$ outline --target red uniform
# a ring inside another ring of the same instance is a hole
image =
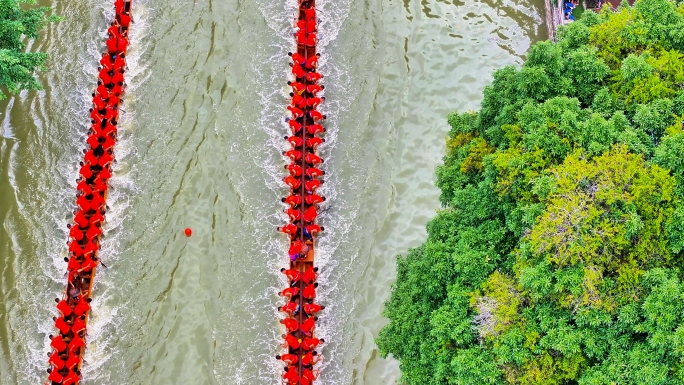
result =
[[[58,352],[54,352],[50,357],[48,363],[53,366],[53,371],[60,370],[65,366],[65,362],[59,357],[59,353]]]
[[[322,125],[318,124],[307,125],[307,132],[308,130],[309,134],[314,135],[318,133],[322,133],[326,131],[325,130]],[[310,111],[313,112],[315,111]]]
[[[77,259],[76,257],[71,257],[68,262],[67,269],[68,270],[78,270],[81,268],[81,264]]]
[[[305,17],[306,20],[310,22],[315,22],[316,20],[316,13],[315,9],[311,8],[307,9],[304,9]]]
[[[317,338],[305,338],[302,343],[302,347],[306,350],[311,350],[315,348],[320,344],[320,340]]]
[[[93,226],[97,223],[102,223],[104,220],[104,216],[99,212],[95,212],[90,218],[90,225]]]
[[[109,169],[107,168],[103,168],[98,175],[98,178],[95,180],[110,179],[112,175]],[[103,145],[103,147],[105,151],[113,146],[114,142],[114,141],[108,138]]]
[[[83,254],[83,250],[80,245],[75,241],[71,241],[69,245],[69,251],[74,254],[76,255],[80,255]]]
[[[291,164],[287,166],[287,170],[289,171],[292,176],[296,177],[301,176],[303,171],[301,166],[300,166],[296,164]]]
[[[117,55],[114,62],[114,67],[115,69],[119,69],[125,67],[126,63],[124,58],[119,55]]]
[[[323,171],[317,168],[313,167],[308,167],[306,170],[306,175],[311,178],[322,176],[324,173]]]
[[[76,305],[74,309],[74,313],[79,316],[84,315],[90,308],[90,304],[89,304],[84,296],[80,295],[78,304]]]
[[[314,110],[310,110],[312,111],[309,111],[309,116],[316,121],[324,119],[323,115],[318,111]]]
[[[310,206],[309,208],[304,211],[303,217],[306,222],[312,222],[316,219],[317,215],[317,211],[315,206]]]
[[[291,113],[293,117],[293,119],[296,119],[303,116],[303,111],[297,107],[289,106],[287,108]]]
[[[307,303],[303,305],[303,308],[306,314],[312,315],[322,310],[320,305],[315,304],[311,304]]]
[[[306,353],[306,354],[302,356],[301,361],[304,366],[308,366],[314,364],[315,364],[314,358],[313,351],[310,351]]]
[[[123,14],[119,14],[119,24],[123,27],[129,27],[131,21],[131,17],[129,15]]]
[[[84,347],[85,346],[85,342],[79,336],[75,335],[68,345],[69,351],[71,353],[73,353],[80,348]]]
[[[86,237],[90,240],[92,241],[94,239],[98,237],[102,234],[102,229],[95,226],[91,227],[90,227],[86,233]]]
[[[322,74],[321,76],[319,73],[311,71],[306,74],[306,79],[311,82],[316,82],[322,78]]]
[[[320,85],[316,84],[311,84],[307,86],[307,91],[312,94],[314,95],[321,91],[322,89],[322,87]]]
[[[105,99],[107,98],[109,94],[109,90],[106,88],[104,84],[100,84],[96,89],[96,93],[100,95],[101,97],[101,98]]]
[[[280,321],[280,323],[284,325],[288,331],[289,332],[294,332],[298,330],[299,326],[298,322],[296,320],[289,318],[287,318]]]
[[[303,333],[307,334],[305,335],[310,335],[312,331],[315,327],[315,321],[314,317],[310,317],[303,321],[299,327]]]
[[[111,59],[111,56],[107,54],[108,55],[105,55],[101,58],[99,63],[101,64],[102,68],[108,72],[112,70],[114,68],[114,64]]]
[[[318,60],[318,56],[314,56],[316,55],[313,56],[306,60],[305,64],[304,64],[306,68],[312,69],[316,67],[317,65]]]
[[[285,289],[279,293],[279,295],[287,297],[291,297],[296,295],[299,293],[299,289],[294,287],[290,287]]]
[[[89,256],[90,254],[94,254],[99,248],[97,243],[93,242],[89,242],[84,248],[84,256]]]
[[[119,26],[117,25],[113,25],[108,28],[108,33],[110,37],[114,37],[118,39],[120,36]],[[121,3],[123,3],[122,0]],[[122,4],[121,4],[122,6],[124,5]]]
[[[315,194],[309,194],[305,196],[305,202],[310,205],[321,203],[325,200],[319,195]]]
[[[304,43],[306,46],[313,47],[316,45],[317,39],[316,33],[312,32],[308,33],[307,32],[305,43]]]
[[[298,134],[302,128],[303,127],[302,124],[293,119],[289,119],[291,120],[288,120],[288,124],[294,134]]]
[[[112,77],[113,76],[109,75],[108,71],[103,69],[99,74],[99,77],[105,85],[112,83]]]
[[[305,108],[307,105],[307,100],[302,96],[298,94],[294,94],[296,95],[292,96],[292,105],[296,106],[300,108]]]
[[[314,267],[310,267],[303,273],[302,277],[303,281],[308,285],[312,283],[317,279],[318,275],[318,274],[315,270],[314,272]]]
[[[295,282],[299,280],[301,277],[301,276],[298,270],[294,269],[288,269],[284,271],[283,272],[291,282]]]
[[[76,203],[81,210],[86,212],[90,210],[91,208],[90,202],[88,200],[84,195],[82,195],[78,197],[77,196]]]
[[[307,153],[305,157],[305,161],[310,164],[315,165],[319,163],[322,163],[323,161],[320,157],[312,153]]]
[[[69,369],[73,369],[80,361],[80,357],[76,355],[70,355],[67,360],[66,365],[67,368]]]
[[[306,44],[308,32],[304,30],[300,30],[295,33],[295,37],[297,41],[298,44]]]
[[[82,230],[87,228],[89,224],[89,220],[85,218],[85,216],[82,211],[78,211],[74,219],[75,224],[79,226]],[[86,186],[89,190],[90,188],[88,185],[84,183],[85,184],[84,189]],[[86,193],[84,190],[84,194]]]
[[[64,378],[62,384],[65,385],[70,385],[75,384],[80,380],[80,376],[75,373],[75,372],[71,370],[70,369],[68,373]]]
[[[110,122],[116,118],[118,114],[118,111],[111,107],[110,107],[106,109],[105,118],[106,119]]]
[[[297,63],[301,65],[303,65],[306,61],[305,57],[301,55],[298,53],[293,53],[291,56],[295,63]]]
[[[91,208],[95,210],[100,210],[105,203],[104,198],[99,194],[93,194],[93,197],[91,201]]]
[[[73,326],[72,324],[71,330],[76,334],[81,331],[84,330],[85,330],[86,326],[84,321],[79,318],[75,320]]]
[[[91,149],[94,149],[100,146],[99,140],[99,136],[95,135],[92,135],[85,141],[90,145]],[[99,128],[101,126],[99,125],[94,125],[95,128],[95,126]]]
[[[127,39],[122,37],[117,39],[117,48],[119,52],[126,52],[128,44],[128,40]]]
[[[291,136],[287,138],[287,141],[294,147],[301,147],[304,142],[304,141],[301,137],[297,136]]]
[[[112,77],[112,82],[115,84],[123,83],[124,81],[124,75],[120,71],[116,71]],[[111,103],[109,104],[115,105],[115,103]]]
[[[79,173],[86,179],[90,179],[88,178],[92,177],[93,173],[90,167],[90,166],[91,165],[85,164],[80,168]]]
[[[67,344],[63,341],[61,336],[57,336],[52,339],[51,343],[51,347],[57,351],[59,352],[63,351],[67,348]]]
[[[301,204],[302,200],[301,196],[299,195],[291,195],[285,198],[285,203],[286,203],[292,207],[294,208]]]
[[[91,258],[86,258],[81,267],[81,271],[82,270],[87,272],[92,270],[92,269],[97,267],[98,264],[99,263]]]
[[[83,231],[78,228],[78,226],[72,226],[69,233],[69,236],[74,239],[78,241],[80,241],[82,238],[83,240],[84,235]]]
[[[64,321],[64,317],[61,317],[56,319],[55,323],[55,327],[59,330],[61,334],[65,335],[71,330],[71,326]]]
[[[87,152],[84,157],[84,161],[91,165],[97,165],[99,160],[94,154],[92,150],[91,150]]]
[[[99,95],[95,95],[97,96],[93,97],[93,103],[94,109],[98,110],[99,111],[104,110],[106,107],[106,103]]]
[[[48,380],[54,383],[62,383],[62,381],[64,378],[58,371],[53,369],[48,377]]]
[[[115,0],[114,5],[116,14],[119,15],[124,13],[124,1],[122,0]],[[115,27],[119,28],[116,26],[115,26]]]
[[[299,254],[304,244],[299,240],[293,241],[289,248],[288,253],[289,255],[298,254]]]
[[[290,365],[295,365],[298,361],[298,356],[293,354],[284,354],[281,356],[281,360],[287,364]]]
[[[290,208],[285,211],[285,212],[290,218],[292,222],[294,222],[300,220],[302,216],[300,210]]]
[[[306,225],[305,229],[309,234],[313,236],[322,231],[322,228],[319,226],[315,224],[311,224],[307,226]]]
[[[289,234],[292,236],[294,236],[295,235],[297,230],[297,226],[291,223],[280,228],[280,231],[284,233]]]
[[[306,181],[304,185],[307,192],[312,193],[318,188],[319,188],[322,183],[319,180],[315,179],[314,180]]]
[[[317,97],[311,97],[313,98],[308,98],[306,99],[306,103],[309,107],[316,108],[322,101],[322,99]]]
[[[298,384],[299,380],[299,376],[295,367],[290,365],[288,371],[284,374],[283,375],[283,379],[287,381],[289,385],[290,384],[293,385]]]
[[[314,299],[316,294],[316,292],[315,294],[316,289],[314,284],[309,284],[311,285],[307,285],[302,291],[302,296],[305,298],[310,299]]]
[[[116,96],[119,96],[121,93],[122,95],[123,90],[122,86],[121,86],[117,84],[110,90],[110,94],[112,94]]]
[[[296,76],[297,78],[301,78],[305,76],[306,72],[298,63],[295,63],[292,67],[292,74]]]
[[[106,43],[108,50],[108,52],[113,54],[117,52],[117,39],[112,37],[112,38],[107,39]]]
[[[302,154],[303,155],[301,151],[293,150],[292,150],[285,152],[285,156],[290,158],[293,161],[298,161],[302,158]]]
[[[295,312],[296,312],[299,307],[299,305],[295,302],[290,301],[285,305],[281,307],[281,311],[291,314]]]
[[[285,337],[285,341],[288,346],[293,349],[298,349],[300,345],[301,341],[297,338],[291,334],[287,334]]]
[[[106,152],[98,159],[98,165],[104,168],[105,166],[106,168],[109,164],[109,163],[113,161],[113,156],[110,154]]]
[[[290,85],[293,89],[294,92],[298,94],[301,94],[306,88],[305,84],[304,84],[300,82],[291,82]]]
[[[301,180],[290,175],[291,176],[288,176],[283,179],[284,183],[291,187],[293,189],[298,189],[301,185]]]
[[[307,369],[304,369],[302,373],[301,379],[300,382],[301,385],[311,385],[316,378],[311,370]]]

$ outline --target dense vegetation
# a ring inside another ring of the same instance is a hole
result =
[[[23,89],[41,89],[40,85],[34,76],[36,70],[43,69],[43,65],[47,57],[46,53],[36,52],[26,52],[25,38],[32,39],[38,38],[39,31],[43,29],[46,23],[59,20],[56,16],[45,16],[51,9],[47,7],[29,8],[22,8],[21,4],[35,4],[35,0],[0,0],[0,87],[4,88],[11,93],[15,93]],[[0,99],[4,99],[8,96],[0,90]]]
[[[390,319],[377,341],[383,357],[390,353],[401,362],[403,381],[408,384],[511,384],[650,385],[681,384],[684,380],[684,249],[684,55],[684,9],[667,0],[639,0],[633,8],[622,5],[618,11],[586,12],[580,20],[561,29],[558,43],[542,42],[533,46],[522,68],[506,67],[495,72],[493,83],[485,89],[480,112],[451,113],[446,157],[437,172],[443,208],[428,225],[428,241],[398,260],[398,276],[384,314]]]

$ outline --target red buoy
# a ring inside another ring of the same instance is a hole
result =
[[[186,228],[184,232],[187,237],[190,237],[192,235],[192,231],[191,228]]]

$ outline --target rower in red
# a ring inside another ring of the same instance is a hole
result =
[[[281,360],[289,366],[291,365],[295,365],[298,361],[298,356],[294,354],[285,354],[281,355],[276,355],[276,359]]]
[[[288,318],[280,320],[280,323],[284,325],[289,333],[291,333],[296,332],[299,328],[299,323],[295,320],[291,318]]]
[[[286,384],[294,385],[299,383],[299,375],[295,367],[293,366],[288,366],[289,369],[285,369],[285,373],[283,375],[283,379]]]
[[[298,228],[297,226],[291,223],[288,224],[282,227],[277,228],[278,231],[288,234],[292,237],[296,235]]]
[[[299,289],[295,287],[288,287],[279,293],[280,296],[286,297],[288,301],[291,301],[293,296],[295,296],[299,293]]]
[[[304,312],[309,315],[313,315],[318,312],[319,312],[324,309],[325,309],[325,306],[321,306],[317,304],[311,303],[307,303],[303,305]]]
[[[298,349],[302,341],[303,340],[299,339],[292,334],[287,333],[289,334],[283,334],[282,336],[284,339],[284,343],[281,345],[285,348],[296,349],[294,350]]]
[[[281,199],[281,201],[289,205],[293,208],[295,208],[301,204],[302,200],[301,195],[289,195],[288,197],[284,198]]]
[[[301,275],[299,271],[295,269],[289,269],[281,268],[281,272],[286,275],[286,276],[290,282],[290,284],[292,284],[298,281],[301,277]]]

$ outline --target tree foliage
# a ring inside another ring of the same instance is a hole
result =
[[[60,20],[55,16],[46,16],[51,9],[47,7],[30,8],[22,7],[22,4],[34,5],[36,0],[0,0],[0,86],[5,88],[11,93],[15,93],[23,89],[43,89],[34,76],[36,70],[43,70],[47,54],[40,52],[26,52],[26,46],[25,39],[35,39],[39,37],[39,32],[45,27],[46,23]],[[0,90],[0,99],[6,99],[6,94]]]
[[[543,42],[533,45],[522,68],[510,66],[496,71],[478,112],[452,113],[444,163],[436,172],[443,208],[428,225],[428,241],[398,260],[398,275],[384,313],[390,321],[377,340],[382,356],[391,354],[401,362],[403,383],[427,385],[495,384],[602,385],[616,384],[669,385],[684,382],[684,273],[680,270],[684,257],[684,129],[684,9],[667,0],[639,0],[634,7],[621,6],[618,11],[585,12],[581,20],[561,28],[558,43]]]

